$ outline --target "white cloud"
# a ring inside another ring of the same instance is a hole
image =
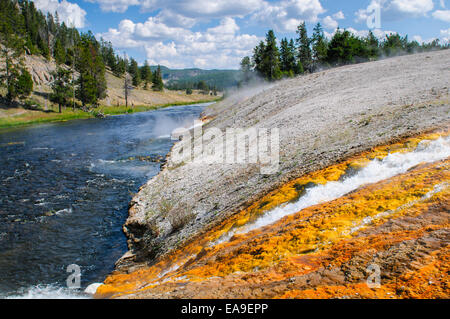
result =
[[[450,28],[445,30],[440,30],[440,32],[441,36],[450,37]]]
[[[419,44],[423,43],[423,38],[419,35],[415,35],[414,37],[413,35],[413,40],[418,42]]]
[[[192,18],[186,17],[170,10],[162,10],[156,17],[159,21],[169,26],[178,27],[190,28],[194,26],[196,24],[196,20]]]
[[[356,22],[364,22],[367,20],[368,16],[372,14],[373,8],[379,5],[381,8],[381,21],[385,20],[389,21],[396,20],[404,18],[416,17],[425,15],[429,12],[433,10],[434,6],[433,0],[372,0],[368,7],[358,10],[355,14],[356,18]]]
[[[372,32],[376,38],[383,39],[388,35],[389,35],[397,33],[398,32],[392,31],[385,31],[378,29],[374,29],[376,30],[372,30]]]
[[[338,12],[334,14],[333,15],[332,17],[337,20],[341,20],[345,19],[345,16],[343,12],[341,11]]]
[[[437,10],[432,14],[435,19],[441,20],[445,22],[449,22],[450,24],[450,10]]]
[[[450,45],[450,28],[445,30],[440,30],[441,40],[445,43],[449,43]]]
[[[415,35],[413,38],[413,40],[417,41],[420,44],[424,44],[422,43],[428,44],[437,39],[438,38],[433,37],[433,38],[424,39],[420,36],[419,35]]]
[[[332,16],[327,16],[322,20],[323,24],[326,29],[333,29],[333,30],[337,28],[338,26],[338,22],[331,17]]]
[[[44,12],[49,12],[53,14],[57,11],[59,18],[60,22],[65,22],[68,26],[72,26],[79,28],[83,28],[86,24],[86,11],[79,7],[78,4],[71,3],[65,0],[60,1],[56,0],[33,0],[36,8]]]
[[[133,26],[135,27],[133,34],[135,36],[139,39],[168,39],[172,38],[176,40],[187,35],[190,32],[186,29],[178,27],[170,27],[159,21],[154,17],[150,17],[145,23],[137,23]]]
[[[150,47],[146,47],[146,51],[147,59],[156,60],[158,60],[161,56],[166,57],[175,57],[177,54],[177,50],[176,46],[174,42],[171,42],[165,45],[163,42],[158,42],[156,43]]]
[[[197,18],[211,18],[234,17],[243,17],[253,12],[262,6],[263,0],[217,0],[213,1],[209,0],[179,0],[168,2],[165,0],[155,0],[149,1],[150,4],[145,5],[142,7],[154,10],[158,8],[169,8],[175,12],[188,17]]]
[[[220,23],[218,26],[211,28],[207,29],[207,33],[214,35],[232,35],[239,31],[239,27],[236,23],[234,19],[230,18],[224,18]]]
[[[224,18],[215,26],[201,32],[194,32],[186,28],[168,26],[156,17],[150,17],[143,23],[135,23],[130,20],[122,20],[117,28],[112,28],[98,36],[110,41],[117,48],[130,48],[143,49],[150,64],[159,64],[174,68],[196,67],[203,68],[238,68],[241,57],[251,54],[253,49],[261,39],[254,35],[239,33],[239,27],[234,19],[228,17]]]
[[[391,8],[400,12],[415,15],[420,15],[430,11],[433,9],[434,5],[432,0],[393,0],[390,5]]]
[[[315,22],[319,20],[318,16],[326,11],[322,6],[319,0],[283,0],[281,1],[272,3],[265,2],[260,10],[253,14],[252,19],[262,24],[262,25],[271,27],[278,31],[295,31],[298,25],[304,21]]]
[[[349,27],[351,28],[347,28],[346,30],[352,33],[357,36],[361,37],[365,37],[369,34],[369,30],[357,30],[353,28]],[[384,33],[381,35],[380,33],[376,34],[374,33],[375,36],[379,38],[384,37]]]
[[[97,3],[103,11],[124,12],[131,6],[139,6],[142,12],[152,12],[160,10],[157,17],[165,24],[169,26],[182,27],[191,27],[200,21],[208,21],[212,19],[221,19],[227,17],[235,18],[237,17],[242,18],[252,14],[253,21],[259,22],[265,26],[269,25],[272,28],[283,31],[295,31],[296,27],[304,21],[315,22],[319,20],[318,16],[326,11],[322,6],[319,0],[280,0],[273,2],[265,0],[176,0],[169,1],[164,0],[85,0],[90,2]],[[343,12],[338,12],[335,19],[339,19],[343,18]]]
[[[190,18],[216,18],[245,16],[258,9],[262,4],[264,0],[217,0],[213,1],[209,0],[174,0],[170,1],[164,0],[85,0],[94,3],[98,3],[103,11],[124,12],[131,6],[139,6],[142,11],[155,11],[163,8],[163,11],[167,10],[174,14]]]
[[[107,12],[118,12],[122,13],[126,11],[130,6],[135,6],[140,5],[141,1],[139,0],[85,0],[85,1],[93,3],[98,3],[102,11]]]

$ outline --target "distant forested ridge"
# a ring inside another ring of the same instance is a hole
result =
[[[347,30],[338,29],[330,39],[326,38],[320,22],[316,25],[311,36],[308,36],[307,26],[304,22],[297,27],[297,39],[282,38],[279,47],[273,30],[268,31],[265,41],[261,41],[254,49],[252,57],[246,56],[241,60],[241,76],[240,85],[262,78],[269,81],[273,81],[306,73],[310,73],[333,67],[350,64],[376,60],[380,58],[437,50],[448,49],[450,44],[440,45],[438,38],[429,43],[420,44],[416,41],[409,41],[407,36],[403,37],[396,33],[386,35],[384,39],[379,39],[370,30],[366,37],[360,37]]]
[[[240,78],[240,70],[204,70],[196,68],[184,69],[170,69],[166,67],[162,67],[162,75],[168,89],[180,90],[189,89],[198,89],[199,83],[204,82],[211,90],[215,89],[222,91],[228,88],[237,86]]]

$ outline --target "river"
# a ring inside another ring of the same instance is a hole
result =
[[[170,107],[154,111],[125,115],[111,116],[104,119],[79,120],[3,130],[0,133],[0,297],[39,297],[52,298],[72,296],[84,297],[81,293],[85,287],[94,282],[102,282],[107,274],[113,270],[114,264],[127,249],[122,227],[127,217],[128,204],[132,196],[142,184],[160,171],[160,163],[149,161],[148,157],[166,156],[173,144],[170,135],[173,129],[181,126],[190,127],[207,104]],[[67,272],[67,267],[72,264],[79,265],[81,272],[81,289],[67,289],[66,280],[71,273]]]

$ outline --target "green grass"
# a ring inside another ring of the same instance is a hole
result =
[[[64,111],[61,113],[46,113],[42,111],[27,111],[26,113],[14,116],[14,115],[7,117],[0,117],[0,128],[4,128],[34,124],[65,121],[77,119],[81,119],[92,118],[93,116],[92,114],[77,110],[73,111]]]
[[[153,110],[174,106],[192,105],[197,104],[212,102],[216,102],[222,99],[219,97],[212,100],[201,100],[193,102],[176,102],[164,104],[154,105],[149,106],[143,105],[139,105],[131,107],[129,105],[128,108],[124,105],[118,106],[101,106],[97,109],[106,115],[117,115],[121,114],[132,113],[143,112]]]
[[[63,109],[62,113],[57,113],[55,107],[54,112],[35,111],[27,110],[24,113],[16,115],[12,114],[7,117],[0,117],[0,128],[4,128],[28,125],[53,122],[69,121],[70,120],[78,119],[95,118],[94,113],[97,112],[101,112],[106,115],[113,115],[126,114],[149,111],[172,106],[177,106],[197,104],[217,101],[221,99],[219,98],[212,100],[203,100],[192,102],[179,102],[156,105],[148,106],[143,105],[130,107],[123,106],[99,106],[93,113],[89,113],[78,110],[72,111],[72,109]]]

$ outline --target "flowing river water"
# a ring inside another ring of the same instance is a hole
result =
[[[166,156],[173,144],[169,134],[177,127],[190,127],[207,104],[171,107],[155,111],[108,117],[104,119],[80,120],[4,130],[0,134],[0,297],[84,297],[81,291],[91,283],[103,281],[106,275],[112,271],[116,261],[127,249],[122,227],[127,217],[128,204],[132,196],[142,184],[160,171],[160,163],[150,161],[150,157]],[[81,272],[81,290],[75,290],[66,288],[66,280],[71,273],[67,272],[67,267],[72,264],[79,265]]]

